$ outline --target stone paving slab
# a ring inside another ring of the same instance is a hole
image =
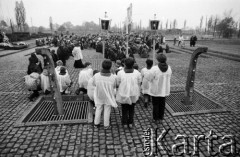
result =
[[[146,110],[143,106],[142,97],[136,106],[134,119],[135,129],[124,129],[121,124],[121,106],[112,110],[111,117],[111,122],[112,128],[108,130],[104,130],[102,125],[98,130],[89,124],[40,126],[15,128],[14,123],[22,116],[24,112],[32,106],[32,102],[28,101],[29,92],[24,87],[21,78],[25,73],[28,63],[28,57],[23,56],[31,52],[30,50],[17,54],[0,58],[0,71],[2,75],[0,75],[0,156],[96,156],[145,156],[142,154],[144,144],[143,131],[148,128],[154,130],[158,127],[157,136],[161,134],[164,129],[169,131],[163,140],[163,144],[169,149],[175,144],[182,142],[182,139],[174,140],[178,134],[184,134],[189,137],[190,147],[191,151],[193,148],[193,135],[208,135],[211,129],[220,137],[229,134],[235,135],[235,140],[240,142],[240,133],[239,112],[218,113],[210,114],[189,115],[183,116],[173,117],[166,109],[163,124],[158,124],[152,123],[152,108],[151,103]],[[239,103],[239,75],[238,71],[240,63],[236,62],[232,62],[216,58],[205,58],[199,59],[197,72],[196,83],[196,88],[218,102],[229,107],[236,106],[231,109],[237,111]],[[172,89],[184,89],[188,64],[190,56],[186,54],[176,54],[172,53],[168,54],[168,61],[173,70]],[[77,83],[77,79],[80,69],[73,69],[73,61],[72,58],[67,61],[67,67],[74,83],[72,93],[76,89]],[[84,61],[95,61],[101,58],[101,54],[90,50],[83,50]],[[204,140],[199,143],[200,156],[210,156],[207,150],[208,141]],[[214,146],[213,150],[217,151],[219,146],[225,142],[220,138],[214,141]],[[136,58],[141,68],[143,67],[146,59]],[[166,150],[160,150],[158,156],[170,156]],[[235,146],[240,149],[239,142]],[[153,138],[157,138],[154,134]]]

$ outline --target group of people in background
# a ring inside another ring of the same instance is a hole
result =
[[[190,47],[195,47],[197,40],[197,36],[196,35],[192,35],[190,38]],[[182,34],[180,34],[178,40],[178,45],[176,46],[185,47],[185,43],[184,38]],[[173,42],[174,40],[174,44],[172,45],[176,45],[177,39],[175,35]]]
[[[97,129],[100,125],[101,114],[104,109],[104,125],[105,129],[111,128],[110,121],[111,107],[118,107],[121,103],[122,113],[122,123],[125,128],[132,128],[134,125],[134,110],[141,94],[144,94],[144,106],[147,108],[151,100],[153,105],[153,121],[158,122],[163,119],[165,106],[165,97],[170,94],[170,89],[171,67],[166,63],[167,59],[165,55],[161,53],[157,55],[158,64],[153,67],[153,62],[150,58],[146,60],[146,67],[139,71],[138,70],[138,66],[133,57],[127,57],[121,60],[116,60],[117,69],[112,69],[113,62],[109,59],[105,59],[102,63],[102,67],[101,71],[93,70],[90,62],[82,63],[83,58],[80,45],[75,43],[72,53],[75,61],[73,66],[76,68],[80,68],[78,80],[78,90],[75,94],[83,93],[88,95],[91,102],[95,108],[95,115],[94,124]],[[29,59],[28,74],[25,78],[26,87],[33,92],[29,98],[32,102],[38,96],[41,89],[45,95],[51,93],[51,89],[49,79],[49,72],[46,67],[42,68],[41,62],[34,52]],[[51,54],[55,60],[55,71],[61,94],[69,94],[69,88],[73,83],[71,80],[67,69],[62,61],[58,59],[53,50]],[[44,60],[44,65],[46,64]]]
[[[134,125],[134,111],[141,94],[141,92],[144,96],[144,107],[147,107],[152,101],[153,109],[153,121],[156,122],[163,121],[165,105],[165,97],[170,94],[170,81],[172,72],[170,66],[166,64],[167,58],[162,52],[158,53],[156,58],[158,61],[158,65],[153,65],[153,61],[150,59],[146,59],[146,67],[139,71],[131,49],[133,47],[129,47],[130,53],[130,57],[127,57],[124,53],[122,57],[113,59],[107,56],[103,62],[101,71],[93,70],[90,62],[82,63],[83,57],[81,50],[83,49],[82,42],[78,40],[67,40],[63,36],[56,54],[54,50],[50,51],[54,62],[56,76],[58,81],[60,93],[62,94],[66,94],[70,93],[69,89],[73,83],[66,67],[66,62],[69,56],[73,56],[74,62],[74,68],[80,68],[78,79],[78,88],[75,94],[79,94],[81,92],[88,95],[90,101],[95,107],[95,115],[94,124],[97,129],[100,125],[101,114],[104,109],[104,126],[106,129],[110,127],[110,115],[112,107],[118,107],[121,103],[122,113],[122,123],[125,128],[127,127],[132,128]],[[29,59],[28,74],[25,78],[26,85],[29,90],[33,91],[29,98],[32,101],[39,96],[40,89],[45,95],[51,93],[51,89],[49,79],[49,72],[46,67],[47,65],[47,59],[43,57],[44,68],[42,68],[41,62],[34,52]],[[116,36],[111,36],[109,44],[114,44],[115,48],[124,50],[124,42]],[[141,39],[138,44],[142,44],[147,48],[152,47],[152,45],[148,45]],[[114,63],[118,68],[113,70],[112,66]],[[160,45],[156,44],[157,51]]]

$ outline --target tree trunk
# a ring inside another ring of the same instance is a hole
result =
[[[219,35],[219,39],[222,33],[222,31],[220,31]]]
[[[213,34],[213,38],[215,34],[215,29],[214,27]]]

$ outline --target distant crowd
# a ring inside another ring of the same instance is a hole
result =
[[[74,60],[73,68],[79,68],[78,87],[74,94],[87,94],[95,110],[95,115],[94,124],[97,129],[100,125],[101,113],[104,109],[104,126],[107,130],[110,126],[110,115],[112,107],[118,107],[121,103],[122,113],[122,123],[124,127],[132,128],[134,123],[134,112],[135,106],[138,102],[141,94],[143,94],[144,100],[144,107],[148,107],[151,101],[153,108],[153,121],[158,123],[162,121],[164,117],[165,103],[165,99],[170,93],[170,81],[172,72],[171,68],[167,63],[167,59],[163,52],[164,49],[169,54],[169,49],[164,36],[158,36],[155,38],[156,42],[155,48],[157,53],[156,58],[158,62],[158,65],[153,65],[153,60],[149,59],[146,59],[146,67],[139,71],[138,66],[134,58],[134,54],[138,53],[142,58],[148,58],[149,51],[153,48],[152,37],[150,36],[134,35],[129,38],[128,56],[126,52],[127,46],[124,37],[118,34],[108,36],[110,37],[95,35],[88,35],[80,37],[73,34],[70,36],[58,36],[51,38],[47,38],[47,42],[58,46],[57,52],[51,49],[50,54],[53,60],[55,69],[55,73],[58,81],[59,91],[62,95],[66,94],[70,94],[70,89],[75,79],[71,79],[70,75],[66,67],[66,63],[69,57],[72,56]],[[43,67],[40,60],[35,53],[32,53],[29,62],[27,74],[25,77],[25,82],[28,90],[32,91],[29,100],[32,101],[39,96],[40,91],[45,94],[50,94],[52,89],[49,80],[50,76],[50,72],[48,71],[49,61],[46,57],[43,57]],[[82,49],[94,48],[98,52],[102,53],[102,41],[105,41],[105,59],[102,63],[102,69],[99,71],[92,69],[92,64],[88,62],[83,63]],[[191,41],[191,46],[195,46],[197,40],[196,36],[192,36]],[[178,46],[183,44],[184,40],[183,36],[180,34],[178,41]],[[112,64],[116,65],[114,70]]]
[[[153,66],[153,60],[149,59],[146,59],[146,67],[139,71],[138,66],[133,57],[125,57],[121,60],[117,60],[114,62],[109,59],[105,59],[102,63],[102,69],[98,71],[92,68],[91,62],[82,63],[83,57],[81,50],[81,43],[75,41],[71,54],[75,60],[73,66],[76,68],[80,68],[78,79],[78,89],[73,93],[77,95],[82,94],[87,94],[95,109],[95,115],[94,124],[97,129],[100,125],[101,113],[104,109],[104,125],[105,129],[111,128],[110,121],[111,107],[118,107],[121,103],[122,111],[122,123],[125,128],[132,128],[134,124],[134,112],[135,106],[139,100],[141,93],[144,95],[144,107],[147,107],[151,101],[153,105],[153,121],[159,123],[163,120],[165,105],[165,97],[170,94],[170,81],[172,72],[171,68],[167,63],[167,58],[163,53],[159,53],[156,58],[158,60],[158,64]],[[29,97],[30,101],[32,101],[39,96],[39,92],[41,91],[45,94],[50,94],[52,90],[49,79],[51,76],[48,70],[49,62],[46,58],[43,58],[43,65],[35,53],[32,53],[29,59],[29,64],[27,74],[25,77],[25,83],[28,90],[33,91]],[[68,71],[66,67],[66,63],[60,59],[61,57],[52,50],[50,53],[54,61],[55,72],[58,82],[60,93],[64,95],[70,93],[70,88],[73,82]],[[111,68],[113,64],[116,64],[116,69]]]

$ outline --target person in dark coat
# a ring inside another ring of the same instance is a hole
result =
[[[43,71],[41,62],[37,57],[35,53],[32,53],[30,58],[29,59],[29,63],[27,73],[29,76],[32,72],[36,72],[40,74],[43,72],[41,71]]]
[[[65,49],[63,45],[59,46],[59,48],[57,49],[57,53],[58,59],[62,61],[63,62],[63,66],[66,66],[66,60],[68,59],[68,55],[66,51],[66,47]]]
[[[159,50],[158,48],[157,55],[159,53],[163,53],[163,49],[161,45],[159,45]]]
[[[176,35],[174,38],[174,44],[173,44],[175,47],[177,40]]]
[[[56,55],[55,50],[51,50],[50,52],[53,60],[54,62],[55,68],[57,66],[56,63],[59,59],[58,58],[57,53]]]
[[[197,40],[197,39],[196,35],[192,36],[191,35],[190,42],[190,47],[192,47],[193,46],[194,48]]]

